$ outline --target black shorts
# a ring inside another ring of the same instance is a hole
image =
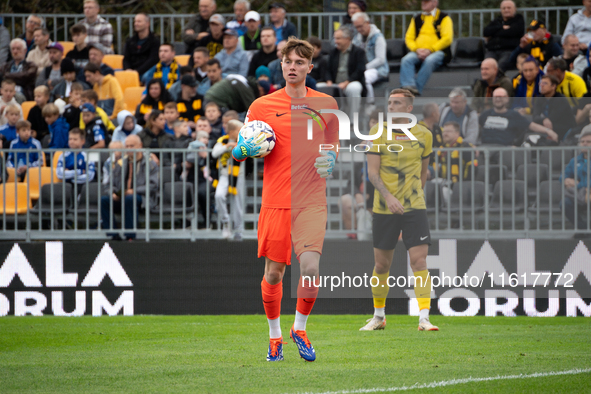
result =
[[[394,214],[382,214],[374,213],[373,218],[373,244],[374,248],[385,250],[390,250],[396,247],[401,232],[402,230],[402,238],[407,250],[415,246],[426,244],[431,245],[430,236],[429,223],[426,210],[413,210],[402,215]]]

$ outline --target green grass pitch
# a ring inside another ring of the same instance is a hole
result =
[[[55,317],[5,317],[0,319],[0,393],[87,393],[91,392],[144,393],[266,393],[383,392],[370,390],[391,388],[400,390],[418,384],[449,382],[455,379],[501,377],[491,381],[471,381],[409,391],[439,393],[539,392],[591,393],[591,320],[584,318],[431,317],[432,322],[440,327],[440,332],[417,332],[417,317],[390,315],[385,331],[358,332],[368,316],[344,315],[311,315],[308,324],[308,335],[317,352],[317,362],[307,364],[298,355],[296,345],[288,338],[293,316],[281,316],[284,341],[284,362],[269,363],[265,361],[268,344],[268,329],[265,316],[160,316],[59,318]],[[588,370],[582,373],[509,379],[504,377],[576,370]]]

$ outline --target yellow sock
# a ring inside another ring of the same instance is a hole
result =
[[[384,308],[385,306],[386,300],[389,290],[387,283],[387,279],[389,275],[389,272],[382,274],[377,274],[374,269],[373,275],[379,279],[378,286],[374,287],[372,285],[372,293],[374,301],[374,308]],[[375,278],[373,282],[375,285]]]
[[[415,285],[414,287],[415,295],[417,299],[419,307],[419,310],[426,309],[430,309],[431,293],[431,278],[426,268],[425,270],[414,272],[414,275],[416,279]]]

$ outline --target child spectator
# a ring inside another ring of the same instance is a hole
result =
[[[214,180],[213,185],[216,189],[215,194],[216,207],[218,211],[222,225],[222,238],[229,239],[232,235],[232,230],[229,223],[230,219],[227,207],[227,195],[231,194],[231,209],[234,233],[234,240],[242,241],[243,220],[242,215],[242,203],[241,205],[243,183],[239,177],[241,165],[241,163],[232,158],[231,152],[237,143],[239,131],[244,124],[237,120],[230,120],[228,123],[228,134],[219,138],[212,151],[212,157],[217,160],[217,167],[219,176],[218,181]]]
[[[17,131],[16,126],[21,117],[21,108],[17,105],[11,104],[6,107],[5,111],[5,116],[7,120],[7,123],[0,127],[0,137],[2,141],[2,147],[8,147],[11,142],[17,138]]]
[[[119,112],[117,116],[118,126],[113,133],[112,141],[117,141],[123,144],[127,136],[139,134],[143,129],[141,126],[136,123],[136,119],[130,111],[124,110]]]
[[[41,152],[34,151],[30,153],[20,152],[16,153],[12,152],[8,153],[7,164],[7,168],[16,168],[16,174],[19,178],[20,181],[23,181],[28,167],[40,167],[42,158]],[[10,143],[10,149],[28,149],[41,150],[42,148],[40,142],[36,139],[32,137],[31,123],[29,121],[19,120],[16,125],[17,133],[18,137]]]
[[[138,134],[144,148],[150,148],[154,149],[163,148],[166,141],[170,141],[173,140],[173,136],[164,132],[164,128],[166,121],[162,112],[158,110],[153,110],[150,115],[143,131]],[[158,152],[155,156],[159,157]]]
[[[189,135],[189,131],[188,122],[176,120],[173,125],[173,129],[175,138],[164,143],[164,148],[175,149],[187,149],[192,140],[192,139]],[[182,164],[184,156],[182,152],[174,152],[170,153],[165,153],[163,160],[163,166],[167,167],[174,166],[176,175],[180,175],[182,171]]]
[[[106,129],[100,117],[97,115],[95,107],[91,103],[86,103],[81,106],[82,117],[85,124],[86,140],[84,147],[86,148],[95,149],[103,148],[107,145],[105,140],[107,133]]]
[[[49,133],[49,129],[47,124],[43,118],[42,111],[45,105],[49,102],[50,94],[49,90],[47,86],[39,86],[34,89],[34,100],[37,104],[33,107],[32,107],[28,115],[27,119],[31,124],[32,132],[32,136],[41,142],[42,138]]]
[[[185,179],[189,182],[194,182],[197,178],[198,202],[199,211],[205,220],[207,212],[207,202],[208,182],[212,181],[208,164],[208,158],[207,145],[209,141],[209,132],[201,130],[194,133],[196,140],[189,144],[189,149],[191,152],[187,154],[187,161],[184,162],[185,169],[180,178]],[[210,211],[213,212],[215,207],[214,200],[214,196],[210,196]],[[201,123],[210,128],[209,122],[205,118],[201,118]],[[213,166],[213,160],[209,160],[209,166]],[[209,188],[210,194],[213,189],[210,183]],[[199,228],[203,228],[203,224],[199,224]],[[197,168],[197,175],[194,173]],[[198,128],[200,122],[198,120]]]
[[[16,93],[16,83],[12,80],[8,79],[4,79],[1,84],[0,93],[0,126],[4,125],[7,121],[5,112],[8,105],[14,105],[18,107],[19,111],[19,119],[22,119],[22,109],[14,97]]]
[[[184,75],[180,81],[181,91],[176,101],[180,119],[188,121],[190,129],[195,129],[197,120],[205,114],[202,107],[203,103],[203,96],[197,93],[196,94],[198,83],[193,75]]]
[[[136,120],[137,124],[142,126],[146,125],[147,120],[152,110],[156,110],[163,111],[165,104],[174,101],[171,96],[165,88],[163,82],[159,79],[151,79],[146,88],[147,94],[138,106],[135,112]]]
[[[49,142],[47,146],[50,148],[59,149],[67,148],[68,146],[69,136],[68,138],[70,128],[68,123],[64,117],[60,116],[60,112],[58,107],[54,104],[50,103],[43,108],[42,114],[49,128]]]
[[[222,119],[222,134],[227,134],[227,126],[229,121],[232,120],[239,120],[239,113],[233,110],[229,110],[223,114]]]
[[[57,99],[61,99],[68,103],[72,90],[73,84],[77,82],[77,72],[75,67],[71,59],[63,59],[61,63],[60,68],[62,79],[51,91],[51,101],[53,102]],[[83,84],[83,88],[86,83],[78,81],[78,83]]]
[[[513,78],[512,83],[513,81],[513,86],[516,86],[518,84],[521,77],[522,68],[523,64],[525,61],[529,56],[530,55],[526,53],[522,53],[517,56],[516,64],[516,68],[518,72],[516,76]]]
[[[98,100],[98,94],[93,90],[84,90],[81,95],[82,104],[87,103],[92,104],[95,108],[97,115],[100,117],[108,132],[112,132],[115,130],[115,126],[110,119],[106,112],[101,108],[97,106]],[[80,128],[85,130],[85,124],[80,117]]]
[[[72,129],[78,127],[79,129],[81,122],[81,116],[80,107],[82,104],[81,95],[83,91],[83,87],[81,83],[77,82],[74,82],[71,87],[70,96],[68,100],[69,102],[64,108],[63,115],[69,125],[69,128]]]
[[[86,26],[82,23],[77,23],[70,28],[70,33],[72,40],[75,44],[75,46],[65,57],[72,60],[77,67],[82,69],[88,64],[89,60],[89,48],[86,44],[87,32]]]
[[[68,151],[59,157],[56,172],[57,178],[72,183],[82,184],[93,181],[95,174],[95,167],[94,163],[88,161],[88,156],[86,152],[76,152]],[[85,132],[78,128],[75,128],[69,131],[68,144],[69,148],[72,149],[78,150],[83,148],[86,141],[86,137]]]
[[[223,134],[222,127],[223,129],[221,116],[222,114],[218,105],[214,102],[208,102],[205,108],[205,117],[209,122],[211,126],[210,140],[214,140],[214,144]]]
[[[102,170],[103,176],[102,183],[104,186],[108,186],[110,182],[111,175],[116,163],[121,159],[122,155],[122,151],[114,151],[109,154],[109,158],[105,162]],[[124,141],[113,141],[108,145],[109,150],[120,149],[124,149]]]
[[[174,126],[175,122],[179,120],[179,112],[177,108],[177,104],[174,102],[168,102],[164,107],[164,116],[166,121],[165,126],[165,131],[166,133],[177,136],[174,130]],[[187,125],[188,132],[187,136],[191,135]]]

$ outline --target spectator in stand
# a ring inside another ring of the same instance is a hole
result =
[[[222,116],[222,124],[223,134],[227,134],[228,126],[228,122],[231,120],[240,120],[239,115],[236,111],[232,110],[227,110]]]
[[[134,33],[131,37],[127,39],[124,50],[123,68],[126,70],[136,70],[141,77],[144,74],[159,61],[159,56],[160,38],[150,31],[150,17],[144,13],[139,13],[134,18]]]
[[[228,77],[217,83],[208,90],[204,97],[204,101],[208,103],[213,102],[225,110],[234,110],[238,112],[246,112],[252,103],[258,95],[258,86],[254,80],[249,80],[239,75],[229,75]]]
[[[114,151],[115,149],[124,149],[124,142],[118,141],[111,141],[108,146],[108,148],[110,151],[108,159],[104,162],[102,170],[103,177],[102,178],[102,184],[104,188],[108,188],[111,182],[110,180],[116,163],[118,163],[122,156],[122,151]]]
[[[556,142],[558,141],[558,135],[553,131],[546,127],[530,121],[513,109],[508,109],[509,97],[505,89],[501,88],[497,88],[493,93],[492,108],[483,112],[479,117],[479,123],[481,127],[481,143],[508,146],[519,146],[523,141],[524,134],[528,130],[538,133],[546,134],[548,138]]]
[[[9,79],[13,80],[16,84],[16,94],[17,102],[28,101],[33,100],[33,91],[35,88],[35,79],[37,75],[37,66],[32,63],[25,61],[25,57],[27,50],[27,45],[25,41],[19,38],[11,40],[10,46],[12,58],[13,60],[6,63],[0,67],[0,80]],[[21,95],[21,99],[24,95],[24,100],[19,99],[19,94]]]
[[[36,86],[44,85],[48,86],[51,91],[56,85],[62,81],[61,64],[63,56],[63,46],[57,42],[53,42],[47,46],[49,53],[49,57],[50,65],[44,68],[38,75],[36,82]]]
[[[82,81],[77,81],[76,79],[78,72],[74,64],[71,59],[66,58],[61,61],[60,67],[60,71],[62,79],[59,83],[57,83],[51,92],[51,100],[52,102],[58,99],[62,99],[67,103],[69,102],[69,98],[71,94],[73,86],[76,82],[80,83],[84,88],[90,88]]]
[[[522,53],[517,56],[516,65],[517,73],[512,79],[512,86],[516,86],[519,82],[521,77],[521,73],[523,69],[523,65],[525,61],[530,55],[526,53]]]
[[[17,138],[17,131],[16,126],[20,119],[22,121],[21,108],[16,104],[10,104],[6,106],[4,111],[6,123],[0,127],[0,149],[8,147],[11,142]]]
[[[86,79],[91,85],[98,96],[98,100],[97,105],[104,110],[111,120],[115,119],[118,113],[125,108],[122,91],[119,83],[116,78],[110,75],[102,75],[99,67],[92,63],[89,63],[84,69]]]
[[[118,126],[113,133],[112,142],[119,141],[117,142],[123,143],[128,136],[138,134],[144,129],[136,123],[136,118],[131,112],[126,110],[121,110],[117,116]]]
[[[187,122],[182,120],[178,120],[174,122],[173,127],[174,138],[165,142],[164,148],[171,149],[187,149],[193,140],[189,135],[190,129]],[[184,156],[186,157],[183,153],[177,152],[170,152],[163,155],[162,167],[174,167],[177,180],[181,175],[183,167],[182,165]]]
[[[240,37],[244,35],[247,30],[245,22],[246,21],[245,16],[250,10],[250,2],[247,0],[236,0],[233,7],[234,11],[234,18],[226,24],[226,29],[231,29],[236,31]]]
[[[81,99],[81,104],[89,103],[93,105],[95,109],[96,114],[100,117],[102,122],[105,126],[108,132],[114,131],[115,127],[113,123],[109,118],[107,114],[103,109],[98,106],[99,98],[98,94],[93,90],[86,90],[81,93],[80,97]],[[80,128],[85,130],[86,125],[80,116]]]
[[[89,61],[89,47],[86,43],[87,31],[86,26],[82,23],[77,23],[70,28],[70,34],[75,45],[73,49],[66,54],[66,58],[71,59],[77,67],[83,69]]]
[[[207,147],[209,134],[206,130],[195,132],[196,140],[189,144],[190,153],[187,154],[181,179],[185,179],[189,182],[196,182],[198,193],[197,193],[199,213],[206,219],[207,215],[207,202],[208,188],[210,195],[210,207],[212,213],[215,208],[214,198],[212,191],[214,190],[211,184],[210,167],[214,164],[214,160],[209,160],[209,168],[208,165],[208,159],[209,155],[207,151]],[[206,128],[210,127],[206,119],[203,118],[198,121],[199,127]],[[200,221],[199,228],[203,228],[204,224]]]
[[[208,102],[205,107],[205,118],[210,122],[211,130],[209,140],[211,144],[209,145],[213,146],[216,142],[222,135],[222,131],[223,127],[222,122],[222,113],[220,107],[214,102]]]
[[[591,41],[591,0],[582,0],[583,8],[578,11],[578,12],[571,15],[563,34],[562,39],[563,44],[568,35],[573,34],[577,36],[579,40],[579,49],[583,51],[587,51],[587,46]]]
[[[173,140],[173,136],[164,131],[166,120],[162,111],[157,110],[153,110],[150,114],[146,123],[146,126],[143,131],[138,134],[144,148],[156,149],[163,148],[166,142]],[[155,153],[156,157],[159,157],[159,153]]]
[[[222,74],[221,67],[220,63],[218,59],[210,59],[207,63],[207,78],[202,81],[199,85],[197,91],[200,95],[204,96],[211,87],[212,86],[220,81],[228,75]]]
[[[181,79],[181,94],[177,101],[177,107],[180,120],[186,121],[191,129],[195,129],[197,120],[204,116],[203,105],[203,97],[196,92],[198,84],[194,77],[188,74]]]
[[[181,81],[183,76],[188,75],[194,76],[194,71],[191,67],[187,65],[188,66],[181,66],[180,69],[181,78],[174,83],[168,90],[168,91],[175,102],[181,93]]]
[[[260,36],[261,49],[258,50],[252,57],[248,71],[248,76],[255,76],[258,67],[263,66],[268,66],[271,61],[278,59],[277,53],[275,31],[273,28],[267,26],[261,29]]]
[[[161,79],[164,84],[166,89],[168,89],[178,80],[180,80],[180,67],[175,58],[175,50],[172,44],[165,43],[160,45],[158,55],[160,61],[150,68],[141,78],[142,83],[145,85],[154,78]]]
[[[531,55],[525,59],[522,66],[522,70],[519,76],[513,80],[513,84],[515,95],[515,99],[513,103],[513,108],[517,110],[522,115],[531,114],[531,110],[533,106],[532,98],[539,96],[539,82],[544,73],[540,69],[539,62]]]
[[[81,107],[82,118],[86,127],[85,126],[86,140],[84,146],[85,148],[96,149],[106,148],[106,142],[107,130],[99,115],[97,115],[95,106],[89,103],[84,103]]]
[[[111,67],[104,63],[103,64],[104,55],[108,53],[102,45],[98,43],[88,43],[89,53],[89,62],[98,66],[102,75],[109,75],[114,76],[114,71]]]
[[[553,75],[557,80],[559,84],[556,90],[560,93],[567,97],[571,107],[575,108],[578,107],[579,98],[583,97],[587,92],[587,88],[583,79],[579,76],[567,70],[567,64],[565,60],[560,58],[554,58],[549,60],[546,69],[548,75]]]
[[[229,74],[238,74],[246,77],[248,72],[249,62],[247,53],[238,45],[238,34],[236,30],[230,29],[226,29],[223,34],[223,49],[219,53],[215,55],[215,58],[219,60],[222,67],[222,72]]]
[[[567,62],[567,70],[581,77],[582,77],[584,71],[588,64],[587,56],[580,53],[580,44],[579,40],[576,35],[570,34],[563,39],[563,55],[559,56]]]
[[[210,27],[211,19],[217,9],[216,0],[199,0],[199,14],[190,19],[183,34],[183,41],[185,41],[187,53],[192,53],[195,47],[199,46],[199,41],[209,34],[207,29]],[[222,26],[222,28],[225,24],[225,20]],[[213,57],[215,54],[209,56]]]
[[[56,172],[57,178],[70,183],[83,184],[93,181],[95,176],[95,164],[89,160],[88,153],[83,151],[78,152],[66,151],[59,157]],[[85,143],[85,132],[77,127],[67,132],[66,130],[67,142],[67,147],[71,149],[79,150],[83,148]],[[77,189],[80,193],[81,188]]]
[[[470,108],[467,104],[467,96],[463,89],[459,88],[454,88],[449,95],[450,102],[442,104],[440,110],[440,120],[439,124],[442,128],[447,122],[457,122],[460,126],[460,132],[464,141],[471,144],[476,144],[479,136],[478,115],[476,111]]]
[[[221,14],[215,14],[210,17],[209,23],[209,32],[203,38],[199,40],[196,46],[202,46],[207,48],[209,52],[209,57],[212,58],[223,49],[223,34],[225,23],[225,19]]]
[[[246,29],[244,33],[240,36],[239,41],[240,45],[243,49],[247,51],[254,50],[260,50],[262,46],[260,34],[261,34],[260,21],[260,16],[258,12],[254,11],[250,11],[246,13],[245,20],[244,24]]]
[[[192,58],[193,62],[192,66],[194,72],[194,76],[197,82],[200,83],[207,77],[207,63],[209,60],[209,51],[204,47],[198,47],[194,50]]]
[[[276,40],[276,44],[283,40],[287,41],[288,38],[292,36],[297,36],[297,30],[295,25],[286,19],[286,14],[287,10],[285,5],[283,3],[275,2],[269,5],[269,10],[270,26],[275,30]]]
[[[423,119],[418,123],[424,126],[429,130],[430,130],[433,136],[433,147],[441,147],[443,143],[442,136],[442,131],[439,125],[440,117],[440,113],[439,106],[435,102],[431,102],[423,105]]]
[[[451,194],[452,185],[460,180],[460,176],[465,180],[473,180],[473,174],[472,167],[477,167],[478,164],[475,153],[472,161],[473,153],[470,151],[461,151],[456,150],[451,152],[443,151],[438,151],[437,154],[439,158],[439,177],[446,181],[449,175],[451,183],[444,186],[448,191],[443,191],[444,197]],[[453,121],[449,121],[443,125],[442,132],[442,139],[443,143],[442,147],[447,148],[465,148],[470,147],[474,148],[473,144],[467,142],[461,137],[460,124]]]
[[[35,29],[45,27],[45,21],[40,17],[32,13],[26,20],[25,29],[24,33],[17,38],[23,39],[26,43],[27,48],[26,53],[27,53],[35,47],[35,43],[34,34]]]
[[[4,26],[2,17],[0,15],[0,65],[4,64],[8,59],[10,51],[10,34],[5,26]]]
[[[49,101],[50,97],[49,89],[45,86],[40,86],[34,89],[34,100],[37,104],[30,109],[27,119],[31,124],[32,132],[33,137],[40,141],[42,141],[45,135],[49,134],[49,129],[42,114],[42,111]]]
[[[5,79],[1,82],[0,89],[0,126],[6,124],[6,109],[8,105],[14,105],[18,107],[19,112],[19,116],[18,120],[23,118],[21,105],[17,103],[15,98],[16,90],[16,86],[15,82],[9,79]]]
[[[357,32],[352,42],[355,46],[364,50],[366,55],[367,64],[365,66],[365,84],[367,91],[367,102],[372,105],[374,101],[374,94],[373,85],[379,80],[388,80],[389,68],[386,53],[386,42],[383,35],[376,25],[371,23],[368,15],[362,12],[353,15],[352,19],[353,25]]]
[[[164,107],[164,111],[163,111],[165,119],[165,132],[171,135],[175,136],[174,129],[174,123],[179,120],[179,113],[176,102],[168,102]]]
[[[40,27],[35,29],[34,33],[35,43],[35,47],[27,53],[26,61],[35,64],[37,67],[37,74],[39,75],[44,68],[51,65],[49,58],[49,51],[47,47],[50,42],[50,38],[49,31],[45,28]]]
[[[103,18],[99,16],[100,8],[97,0],[84,0],[83,10],[84,9],[85,18],[79,22],[85,24],[87,31],[87,43],[100,43],[105,49],[105,54],[109,54],[113,53],[111,48],[113,41],[113,30],[111,25]]]
[[[165,104],[174,101],[172,97],[165,88],[161,79],[153,78],[146,86],[147,94],[135,110],[136,123],[141,126],[145,125],[151,112],[155,109],[163,112]]]
[[[493,105],[491,104],[492,92],[499,87],[503,87],[512,97],[513,93],[513,85],[511,80],[500,70],[496,60],[492,58],[487,58],[482,62],[480,67],[481,75],[481,79],[476,80],[472,88],[474,97],[472,101],[472,106],[479,114],[484,109],[488,109]]]
[[[424,0],[421,4],[422,12],[413,17],[406,33],[405,40],[409,53],[402,58],[400,73],[400,84],[415,95],[420,95],[430,76],[435,70],[451,58],[451,52],[450,48],[453,41],[453,22],[449,16],[437,8],[439,0]],[[415,69],[420,63],[420,69],[415,78]]]
[[[586,126],[582,131],[580,135],[578,145],[581,147],[579,155],[570,160],[564,172],[560,177],[560,181],[563,182],[565,189],[565,198],[563,201],[563,205],[566,217],[574,224],[576,229],[587,229],[588,225],[587,220],[587,208],[591,197],[590,194],[591,188],[588,181],[589,177],[589,148],[591,148],[591,126]],[[576,234],[575,237],[580,237]]]
[[[316,80],[316,83],[325,82],[328,64],[326,57],[322,53],[322,42],[317,36],[311,36],[306,39],[314,48],[314,53],[312,63],[314,66],[312,70],[309,75]]]
[[[110,217],[112,204],[112,213],[121,213],[123,205],[125,213],[124,224],[125,229],[133,229],[137,224],[137,219],[141,210],[156,208],[157,202],[158,178],[158,164],[150,156],[142,153],[142,143],[138,135],[131,135],[125,139],[125,149],[129,150],[123,159],[114,164],[112,175],[112,189],[108,188],[111,195],[101,196],[101,217],[103,229],[111,229],[111,220],[114,228],[118,227],[115,217]],[[129,240],[135,239],[136,233],[124,233],[125,238]],[[114,234],[112,239],[120,239],[119,235]],[[148,167],[150,172],[145,173]],[[146,195],[149,189],[149,196]]]
[[[541,79],[539,84],[540,96],[534,99],[533,117],[533,121],[546,127],[554,131],[558,136],[558,140],[562,141],[568,130],[576,125],[575,118],[568,101],[563,94],[557,92],[558,80],[552,75],[544,75]],[[557,145],[557,143],[544,138],[542,142],[535,145]]]
[[[67,99],[68,104],[64,107],[63,114],[64,117],[68,123],[70,129],[83,125],[81,114],[80,107],[83,103],[82,102],[81,96],[84,90],[83,85],[79,82],[73,82],[70,91],[70,95]],[[96,95],[93,90],[88,90],[88,92],[91,92]]]
[[[351,114],[355,113],[359,113],[360,102],[360,98],[366,95],[365,78],[364,74],[365,70],[366,60],[365,51],[352,44],[351,31],[349,28],[339,28],[334,34],[335,48],[330,51],[329,58],[329,65],[326,80],[327,78],[326,86],[332,86],[334,82],[347,98],[348,107]]]
[[[49,103],[42,109],[42,115],[49,128],[49,135],[46,141],[42,141],[42,146],[54,149],[62,149],[68,147],[68,133],[70,128],[68,123],[65,118],[60,115],[60,110],[55,104]]]
[[[353,25],[352,16],[356,13],[365,12],[367,8],[367,3],[363,0],[350,0],[347,5],[347,13],[344,17],[342,26],[344,26],[350,29],[353,37],[356,33],[356,30]],[[336,23],[334,23],[334,29],[337,30],[340,26]]]
[[[503,0],[500,5],[501,15],[492,21],[484,28],[483,32],[486,42],[486,49],[485,58],[492,58],[498,62],[498,66],[502,71],[507,71],[515,64],[511,62],[511,56],[514,49],[520,44],[520,40],[524,33],[525,25],[524,19],[522,15],[517,13],[516,6],[512,0]]]
[[[19,120],[16,125],[17,134],[17,138],[11,141],[9,148],[10,150],[17,149],[25,149],[36,150],[28,154],[24,152],[15,153],[11,151],[8,155],[6,161],[7,168],[14,168],[19,181],[23,181],[29,167],[38,167],[42,165],[43,158],[37,150],[41,150],[42,148],[40,142],[32,136],[31,126],[30,122],[23,120]]]
[[[529,54],[533,57],[543,66],[553,57],[557,57],[562,55],[562,49],[559,44],[548,30],[544,22],[538,19],[537,20],[533,20],[527,28],[527,34],[523,36],[520,40],[519,46],[513,51],[511,59],[512,64],[520,53],[525,53]]]

